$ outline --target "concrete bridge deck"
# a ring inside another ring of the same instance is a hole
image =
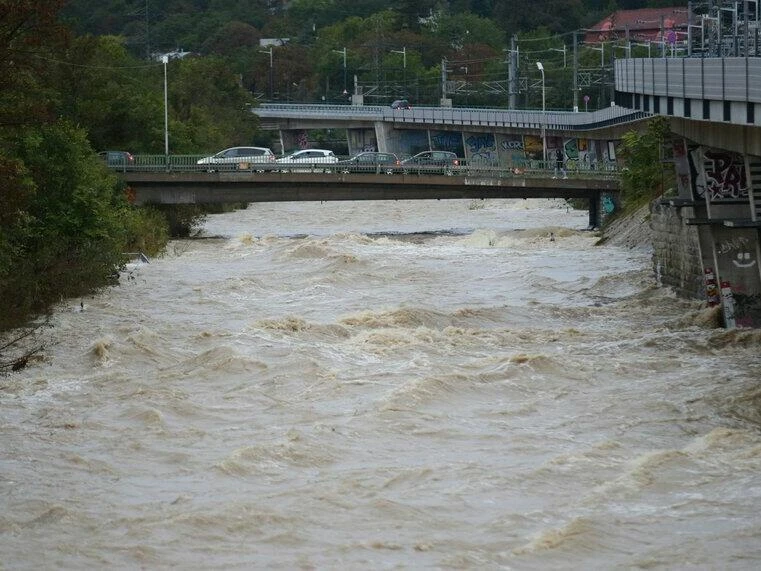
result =
[[[226,172],[169,172],[139,170],[119,173],[129,187],[130,198],[137,204],[192,204],[215,203],[360,200],[421,200],[511,198],[576,198],[589,200],[590,227],[598,227],[601,223],[599,204],[603,192],[617,199],[620,182],[613,176],[584,177],[573,175],[566,179],[553,179],[549,173],[513,174],[502,176],[495,172],[493,176],[452,176],[424,173],[392,174],[325,172],[230,171]]]

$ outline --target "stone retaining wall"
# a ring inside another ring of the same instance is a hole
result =
[[[686,225],[683,218],[684,209],[653,201],[650,207],[650,222],[653,252],[653,264],[655,275],[659,285],[673,288],[678,296],[700,299],[705,299],[705,290],[703,280],[703,268],[698,230],[697,226]]]

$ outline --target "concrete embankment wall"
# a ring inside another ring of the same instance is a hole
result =
[[[684,209],[662,204],[655,200],[650,206],[650,230],[653,253],[653,268],[659,285],[672,288],[681,297],[704,299],[703,267],[698,227],[685,224],[683,217]]]

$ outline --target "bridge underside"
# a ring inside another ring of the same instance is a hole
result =
[[[502,178],[474,178],[427,174],[423,175],[409,174],[404,175],[323,173],[168,173],[151,173],[129,172],[122,175],[130,190],[130,195],[136,204],[182,204],[369,200],[408,200],[540,198],[589,199],[590,227],[599,227],[599,206],[601,192],[618,196],[618,182],[606,179],[593,180],[516,177]]]

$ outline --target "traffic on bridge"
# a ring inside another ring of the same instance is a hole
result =
[[[616,204],[619,192],[618,172],[612,170],[590,171],[570,171],[544,164],[518,169],[495,165],[461,162],[450,165],[401,164],[365,166],[339,161],[290,164],[244,162],[211,165],[202,162],[203,156],[183,156],[137,155],[127,164],[111,165],[128,186],[128,197],[136,204],[194,204],[308,201],[483,199],[502,198],[555,198],[588,200],[590,228],[600,227],[603,212],[602,205]]]

